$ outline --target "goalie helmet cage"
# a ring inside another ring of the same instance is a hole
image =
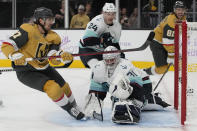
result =
[[[175,46],[175,52],[174,73],[174,107],[179,113],[181,117],[181,124],[183,125],[187,123],[188,124],[193,124],[192,121],[197,120],[197,116],[195,112],[193,111],[197,110],[197,97],[196,90],[194,86],[197,84],[197,80],[195,80],[197,77],[197,22],[188,22],[184,21],[175,25],[175,34],[174,38]]]

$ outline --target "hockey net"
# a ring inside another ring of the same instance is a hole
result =
[[[174,67],[175,71],[174,78],[174,108],[180,112],[181,118],[181,124],[193,124],[197,118],[197,111],[196,113],[197,107],[197,90],[195,86],[197,85],[197,22],[184,22],[180,23],[175,24],[175,60]]]

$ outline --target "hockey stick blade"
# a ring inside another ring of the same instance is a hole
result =
[[[94,118],[100,121],[103,121],[103,116],[101,114],[97,113],[94,111],[93,114],[93,118]]]

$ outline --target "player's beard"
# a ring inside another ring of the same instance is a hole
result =
[[[45,25],[45,29],[48,31],[51,30],[52,25],[51,27],[51,25],[47,25],[46,27]]]

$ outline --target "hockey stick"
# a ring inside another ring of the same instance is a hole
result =
[[[127,49],[112,51],[106,51],[96,52],[92,52],[81,54],[72,54],[73,57],[81,56],[85,56],[98,55],[104,54],[115,53],[127,52],[136,51],[140,51],[146,49],[148,47],[149,43],[147,40],[141,47],[131,49]],[[43,56],[45,57],[32,58],[28,58],[27,57],[28,61],[39,60],[48,59],[61,58],[61,56]]]
[[[0,74],[2,74],[2,72],[7,72],[14,71],[14,69],[2,69],[1,71],[0,69]]]
[[[93,118],[94,118],[100,121],[103,121],[103,115],[100,114],[95,112],[94,110],[93,114]]]
[[[140,51],[146,49],[149,45],[150,43],[153,39],[155,35],[155,33],[151,31],[149,34],[148,38],[147,39],[144,43],[144,44],[137,48],[127,49],[112,51],[108,51],[94,52],[90,53],[92,52],[85,54],[71,54],[74,56],[82,56],[97,55],[103,54],[116,53],[128,52],[135,51]]]
[[[167,73],[171,65],[173,65],[173,63],[170,63],[162,76],[158,82],[154,89],[154,91],[157,89],[163,78]]]
[[[97,52],[93,52],[82,54],[72,54],[73,57],[81,56],[85,56],[98,55],[104,54],[115,53],[127,52],[134,51],[139,51],[143,50],[147,48],[150,42],[149,38],[150,39],[152,39],[153,36],[154,38],[153,34],[150,33],[148,38],[144,44],[140,47],[131,49],[127,49],[112,51],[105,51]],[[50,59],[61,58],[61,56],[44,56],[44,57],[28,58],[26,58],[26,61],[43,60],[46,59]],[[14,69],[2,69],[1,71],[0,69],[0,75],[3,71],[4,72],[14,71]]]
[[[75,57],[78,56],[84,56],[99,55],[103,54],[116,53],[127,52],[136,51],[140,51],[146,49],[149,45],[150,43],[153,39],[155,35],[155,34],[154,32],[150,32],[148,37],[144,44],[141,46],[137,48],[127,49],[112,51],[107,51],[95,52],[91,52],[83,54],[73,54],[71,55]],[[46,59],[53,58],[51,59],[56,58],[61,58],[61,56],[44,56],[46,57],[32,58],[25,58],[29,60],[27,61],[40,60]]]
[[[85,56],[96,55],[105,54],[112,53],[116,53],[120,52],[118,53],[125,52],[136,51],[140,51],[146,49],[150,43],[153,39],[155,35],[155,33],[154,32],[150,32],[148,37],[144,44],[141,46],[137,48],[127,49],[112,51],[107,51],[97,52],[93,52],[82,54],[73,54],[71,55],[75,57],[78,56]],[[40,60],[47,59],[61,58],[61,56],[43,56],[45,57],[30,58],[26,58],[26,61]],[[4,70],[0,70],[0,75],[3,71],[4,72],[14,71],[14,69],[2,69]]]
[[[98,97],[98,93],[97,95],[97,100],[98,100],[101,112],[100,114],[95,112],[94,110],[93,114],[93,118],[94,118],[100,121],[103,121],[103,113],[100,100]]]

